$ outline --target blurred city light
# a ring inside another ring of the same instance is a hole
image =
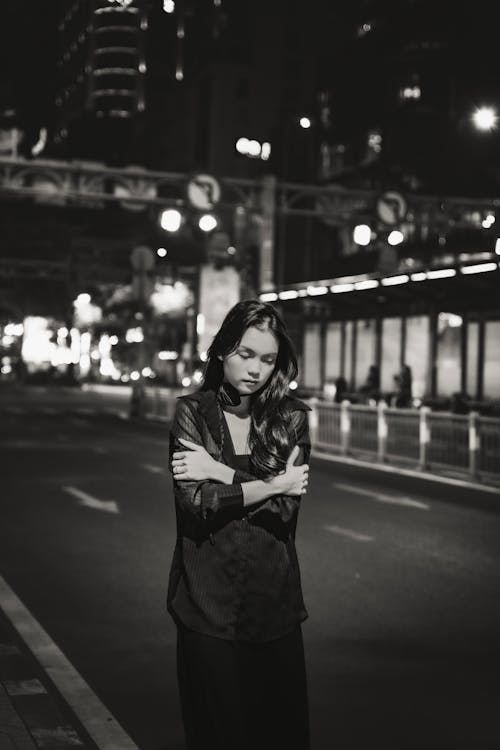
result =
[[[241,137],[237,141],[235,145],[237,152],[243,155],[254,158],[260,158],[263,160],[268,160],[271,152],[271,144],[268,142],[261,143],[254,139],[249,139],[245,137]]]
[[[390,286],[403,284],[409,282],[409,276],[405,274],[401,274],[403,275],[399,275],[391,277],[383,278],[381,282],[383,286]]]
[[[267,160],[270,158],[271,150],[271,144],[268,142],[264,142],[262,145],[261,149],[261,153],[260,155],[262,160]]]
[[[265,293],[262,293],[259,297],[260,300],[264,302],[269,302],[276,301],[278,298],[278,294],[274,292],[269,292]]]
[[[176,209],[167,209],[162,212],[160,220],[161,227],[165,230],[169,232],[177,232],[180,228],[182,221],[182,216],[180,212]]]
[[[447,325],[452,328],[457,328],[462,326],[463,322],[462,317],[456,314],[452,313],[443,312],[439,314],[439,320]]]
[[[383,141],[382,134],[378,131],[371,131],[368,136],[368,146],[373,152],[378,154],[382,151],[382,147]]]
[[[217,219],[211,214],[205,214],[200,217],[198,224],[201,230],[205,232],[210,232],[214,230],[217,226]]]
[[[167,350],[163,350],[158,352],[158,358],[163,361],[172,361],[178,359],[178,352],[174,351]]]
[[[23,323],[15,324],[17,323],[9,323],[5,325],[4,332],[5,335],[15,337],[22,336],[24,331]]]
[[[309,285],[307,288],[307,294],[311,296],[323,295],[328,293],[328,287],[324,286],[315,286]]]
[[[408,86],[401,89],[400,95],[402,99],[410,100],[411,99],[420,99],[421,95],[421,90],[420,86],[416,85],[414,86]]]
[[[289,389],[294,390],[296,390],[298,386],[298,385],[297,381],[293,380],[292,380],[289,385]]]
[[[479,107],[473,114],[473,121],[476,128],[482,131],[489,131],[496,127],[498,117],[495,109],[491,107]]]
[[[206,351],[202,351],[200,354],[200,359],[202,362],[206,362],[208,358],[207,352]]]
[[[148,366],[147,366],[142,369],[142,373],[143,377],[151,378],[153,375],[153,370]]]
[[[498,255],[500,255],[500,238],[497,238],[495,244],[495,253]]]
[[[164,0],[163,4],[163,8],[164,12],[170,14],[174,13],[175,9],[175,4],[174,0]]]
[[[428,271],[426,275],[426,278],[431,280],[436,279],[447,278],[452,277],[456,275],[456,269],[446,268],[444,269],[439,269]]]
[[[191,378],[187,376],[186,376],[184,377],[183,377],[181,382],[183,387],[189,387],[189,386],[191,383]]]
[[[230,255],[234,255],[236,252],[236,248],[233,246],[229,246],[227,249],[227,253]]]
[[[404,234],[399,230],[395,230],[391,231],[388,237],[388,243],[392,246],[396,246],[400,244],[404,241]]]
[[[486,229],[488,229],[495,223],[496,217],[492,214],[488,214],[484,219],[482,222],[482,227]]]
[[[118,344],[118,336],[114,335],[111,335],[109,339],[109,343],[113,346],[117,344]]]
[[[299,295],[297,290],[285,290],[287,291],[283,291],[278,294],[279,299],[285,300],[288,299],[293,299],[298,298]]]
[[[306,116],[304,116],[299,119],[299,123],[302,128],[306,129],[310,128],[312,123],[310,118]]]
[[[157,255],[160,257],[164,257],[167,255],[167,251],[166,248],[162,247],[161,247],[157,249]]]
[[[355,288],[353,283],[339,283],[341,284],[336,284],[330,287],[330,290],[334,293],[341,293],[353,291]]]
[[[489,272],[497,270],[498,266],[494,261],[489,263],[475,264],[476,265],[465,266],[460,269],[462,274],[474,274],[478,273]]]
[[[368,225],[364,224],[356,225],[353,232],[353,239],[355,243],[361,246],[366,246],[370,243],[371,239],[371,229]]]
[[[128,343],[141,343],[144,339],[142,328],[138,327],[134,328],[131,328],[126,331],[125,338]]]
[[[357,282],[354,284],[356,290],[363,290],[370,289],[378,287],[379,283],[377,280],[373,279],[367,279],[369,280],[365,280]]]
[[[180,310],[184,308],[188,305],[190,290],[184,282],[177,281],[174,285],[168,284],[156,283],[154,290],[150,298],[150,302],[156,313],[163,314],[176,310]]]
[[[412,274],[411,275],[411,280],[414,281],[425,281],[427,278],[427,274],[424,272],[416,272]]]
[[[140,378],[140,373],[137,371],[132,371],[130,374],[130,379],[133,381],[138,381]]]
[[[203,377],[203,373],[199,370],[195,370],[193,374],[193,378],[194,382],[199,383],[200,383]]]
[[[73,304],[75,308],[82,307],[83,307],[90,304],[91,300],[91,298],[90,294],[86,293],[80,293],[74,301]]]
[[[197,315],[196,326],[196,331],[199,336],[205,332],[205,316],[202,312]]]

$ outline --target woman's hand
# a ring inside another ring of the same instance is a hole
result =
[[[299,447],[295,445],[287,461],[286,469],[270,481],[271,486],[277,491],[277,494],[284,494],[294,496],[301,496],[307,492],[309,464],[303,464],[295,467],[293,463],[297,456],[299,451]]]
[[[186,446],[186,451],[177,451],[173,453],[172,464],[172,471],[176,479],[197,481],[214,478],[214,467],[217,463],[215,459],[208,453],[204,447],[185,439],[178,438],[179,442]]]

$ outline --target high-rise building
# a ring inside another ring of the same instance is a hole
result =
[[[410,190],[426,193],[490,194],[495,192],[498,178],[492,163],[499,156],[500,142],[494,131],[480,132],[473,124],[473,112],[481,106],[499,108],[495,32],[498,10],[483,0],[465,6],[446,0],[436,3],[429,0],[400,0],[393,2],[359,1],[332,8],[331,42],[321,44],[323,57],[320,91],[318,98],[323,143],[320,173],[324,180],[341,179],[344,183],[369,187],[393,181]]]
[[[145,3],[108,2],[104,0],[76,0],[60,3],[58,30],[57,88],[55,95],[55,127],[52,136],[52,149],[57,155],[97,158],[124,158],[124,150],[133,149],[132,138],[138,119],[145,108],[145,78],[147,71],[145,56],[145,38],[148,26],[147,7]]]

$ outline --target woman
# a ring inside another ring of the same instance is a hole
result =
[[[308,700],[301,624],[308,616],[303,600],[294,538],[300,501],[307,488],[310,446],[307,411],[309,407],[287,393],[291,381],[298,375],[297,358],[282,320],[272,305],[247,299],[231,308],[208,350],[203,383],[197,392],[179,398],[170,435],[170,469],[173,475],[177,526],[177,539],[170,574],[166,607],[177,625],[177,669],[182,713],[188,750],[281,750],[306,750],[309,746]]]

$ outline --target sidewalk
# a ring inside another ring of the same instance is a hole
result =
[[[0,750],[96,750],[96,746],[85,734],[56,690],[47,680],[38,664],[0,610]]]

